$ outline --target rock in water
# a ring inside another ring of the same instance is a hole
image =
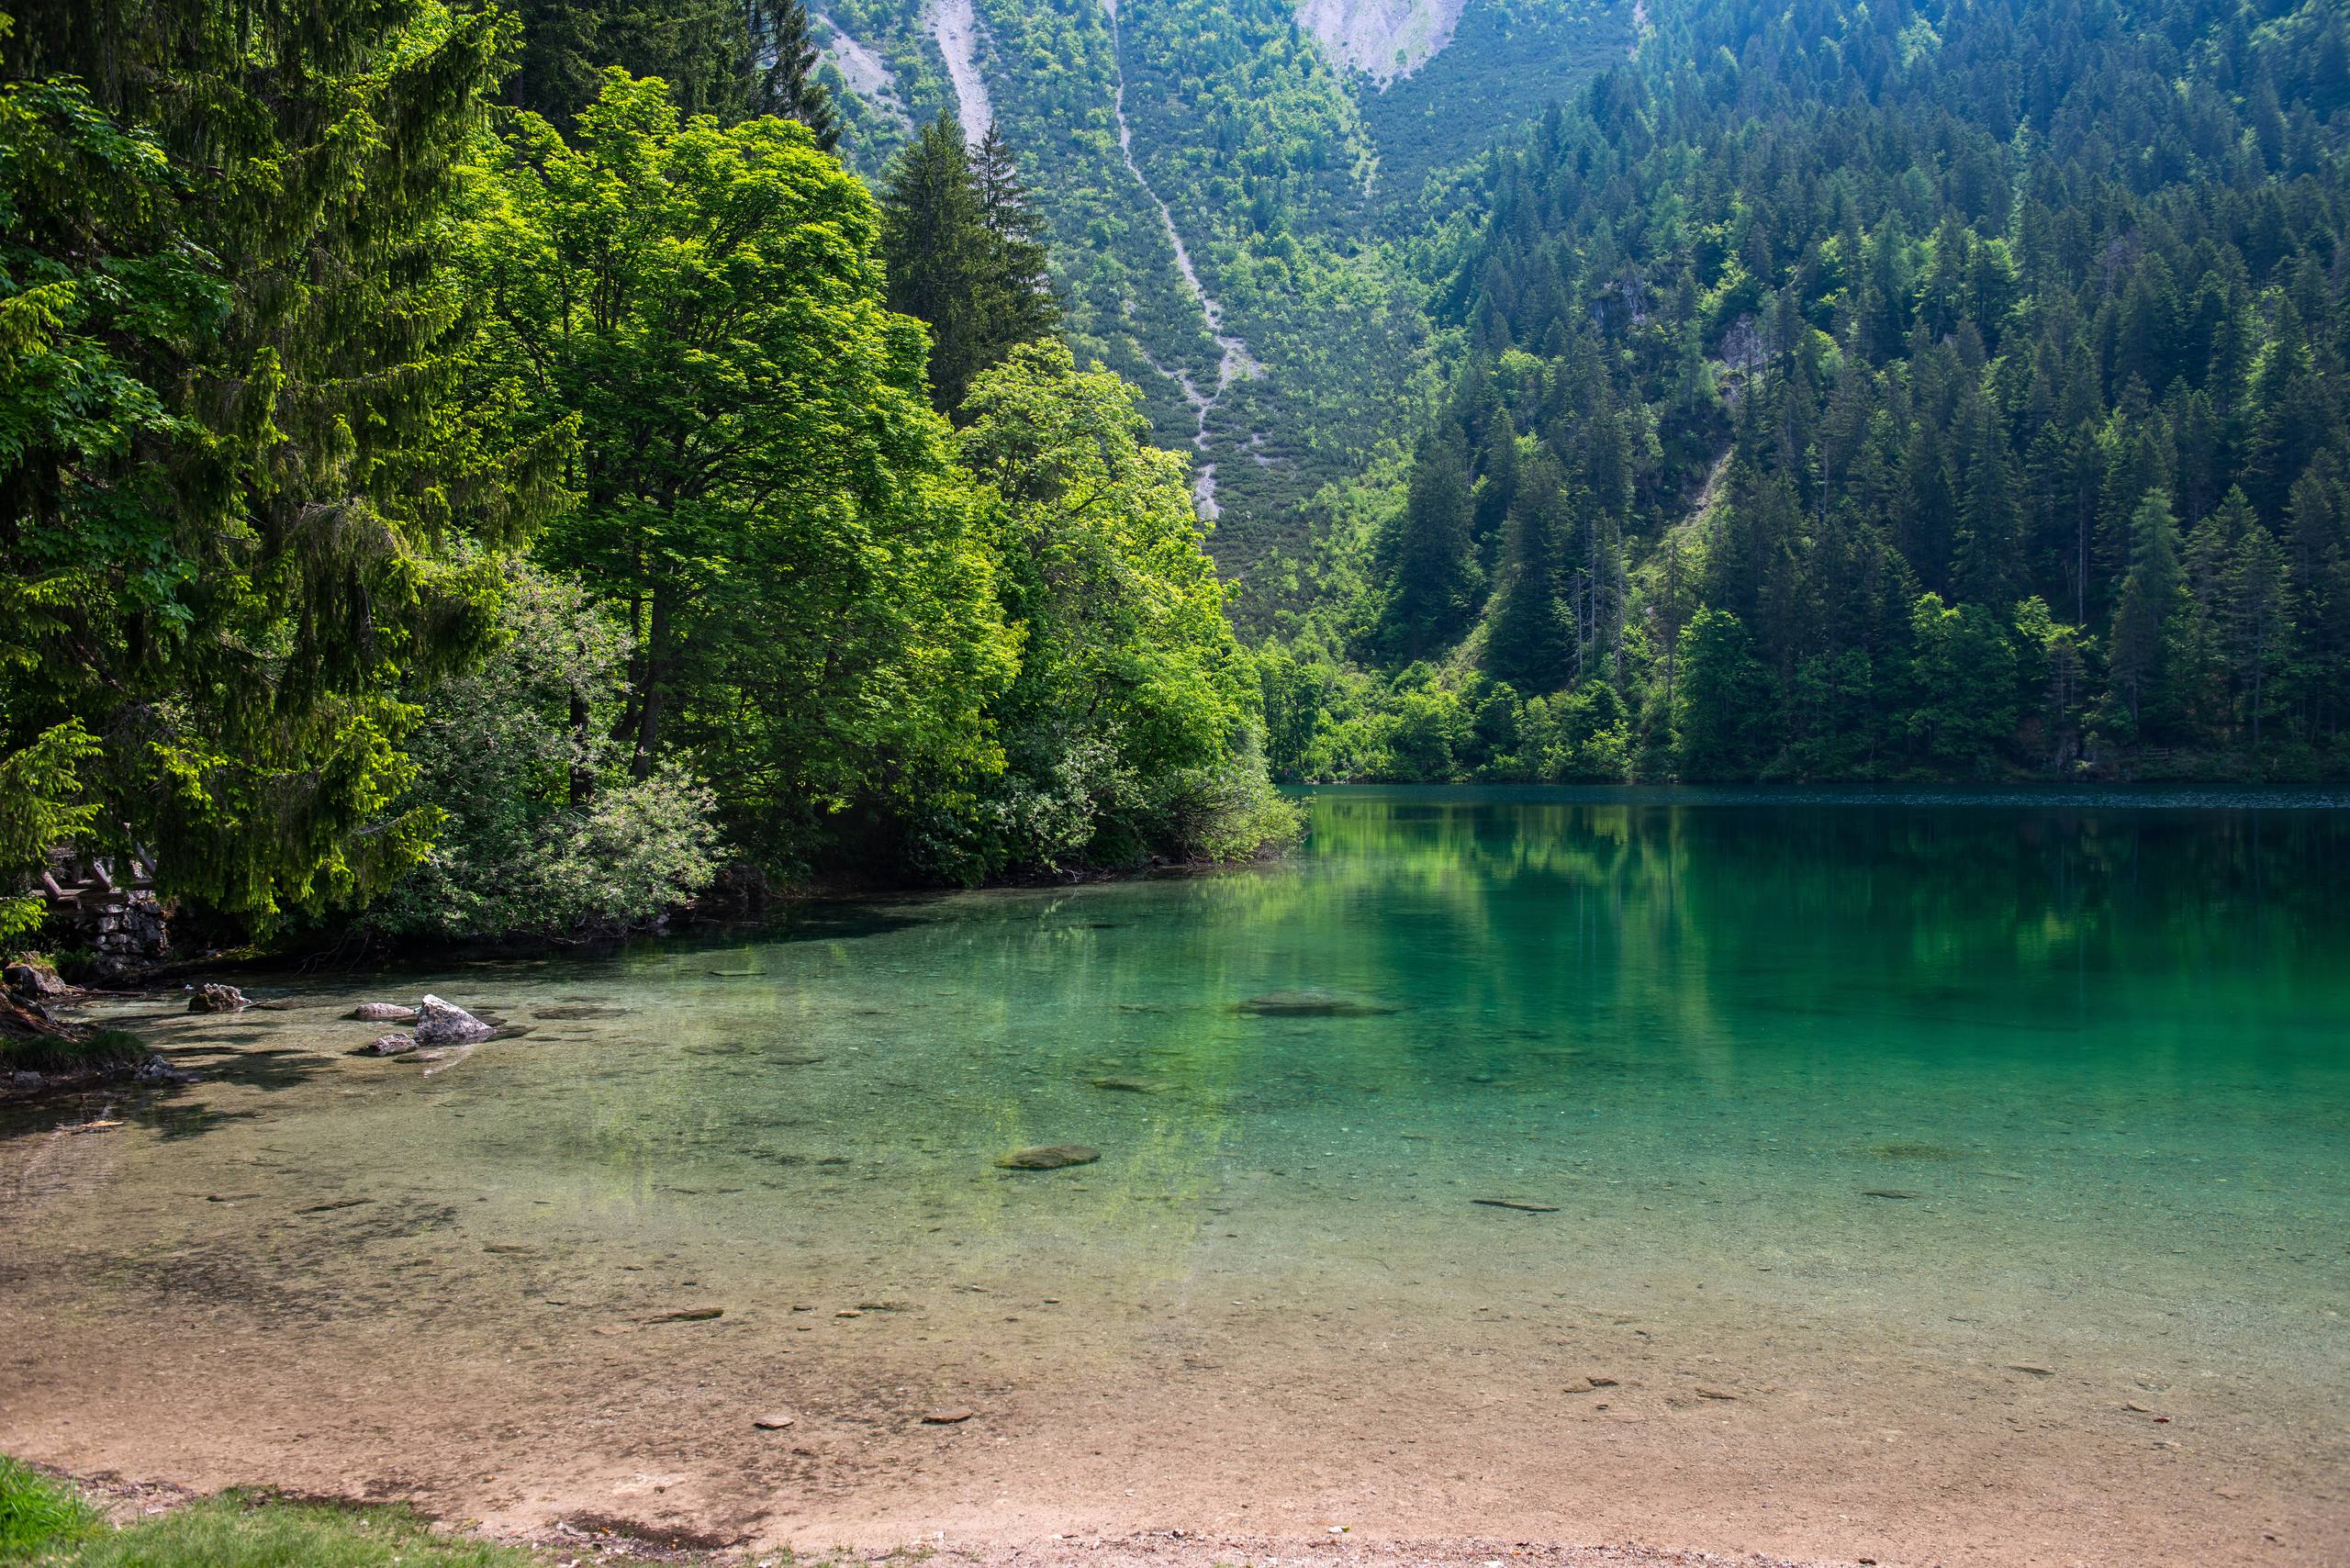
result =
[[[347,1020],[398,1024],[413,1024],[419,1019],[418,1010],[401,1004],[384,1002],[367,1002],[359,1005],[344,1015]]]
[[[1309,989],[1266,993],[1237,1003],[1239,1012],[1262,1016],[1298,1016],[1360,1017],[1384,1015],[1399,1011],[1393,1006],[1318,989]]]
[[[1000,1168],[1017,1170],[1047,1170],[1096,1162],[1101,1157],[1099,1150],[1086,1146],[1068,1145],[1026,1147],[1005,1155],[995,1162]]]
[[[1090,1080],[1092,1088],[1107,1091],[1139,1093],[1155,1093],[1161,1087],[1154,1081],[1132,1077],[1104,1076]]]
[[[238,1013],[250,1005],[247,998],[234,986],[209,981],[196,989],[190,997],[187,1009],[190,1014]]]
[[[490,1037],[493,1026],[436,996],[427,994],[422,1000],[415,1033],[415,1043],[420,1047],[442,1047],[476,1043]]]
[[[418,1043],[411,1035],[394,1033],[379,1036],[360,1048],[355,1054],[386,1057],[414,1052],[418,1047]]]

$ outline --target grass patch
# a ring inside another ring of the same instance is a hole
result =
[[[410,1510],[397,1507],[358,1507],[230,1491],[119,1529],[111,1526],[71,1488],[0,1457],[0,1562],[54,1568],[541,1568],[555,1560],[534,1551],[441,1534]]]
[[[102,1516],[68,1485],[56,1482],[6,1456],[0,1456],[0,1562],[23,1562],[46,1548],[68,1546],[94,1536],[106,1528]]]
[[[0,1070],[32,1070],[50,1075],[132,1069],[152,1054],[138,1036],[123,1029],[101,1029],[86,1037],[49,1034],[0,1038]]]

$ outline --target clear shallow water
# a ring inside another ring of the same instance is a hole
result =
[[[767,937],[430,973],[255,980],[295,1008],[218,1021],[130,1008],[204,1083],[125,1110],[132,1126],[101,1137],[16,1139],[25,1245],[0,1277],[30,1316],[61,1309],[31,1279],[70,1273],[81,1305],[161,1301],[234,1335],[403,1316],[448,1346],[543,1345],[679,1303],[726,1302],[737,1356],[832,1343],[834,1310],[916,1313],[922,1346],[820,1351],[833,1378],[952,1374],[1002,1389],[1151,1363],[1228,1369],[1227,1407],[1403,1333],[1422,1367],[1501,1348],[1550,1381],[1612,1368],[1617,1413],[1738,1393],[1761,1438],[1788,1438],[1829,1406],[1865,1425],[2048,1376],[2096,1411],[2189,1412],[2270,1508],[2338,1526],[2344,1392],[2350,1389],[2350,813],[2313,797],[1886,797],[1341,790],[1315,793],[1308,844],[1287,863],[1234,873],[822,910]],[[375,1030],[333,1018],[353,1002],[431,991],[531,1029],[431,1067],[342,1056]],[[1041,1142],[1094,1146],[1099,1163],[1045,1174],[998,1170],[1002,1152]],[[1346,1015],[1260,1015],[1237,1004],[1309,987],[1346,1002]]]

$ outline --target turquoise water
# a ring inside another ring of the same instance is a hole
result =
[[[527,1301],[532,1341],[688,1297],[727,1303],[743,1355],[842,1310],[923,1312],[924,1358],[1013,1386],[1168,1350],[1262,1381],[1350,1353],[1287,1328],[1307,1308],[1417,1327],[1430,1355],[1454,1350],[1435,1317],[1537,1302],[1706,1352],[1590,1340],[1623,1372],[1616,1408],[1679,1406],[1705,1377],[1766,1411],[1776,1388],[1915,1405],[1929,1391],[2051,1376],[2101,1409],[2190,1407],[2287,1500],[2337,1523],[2342,1506],[2296,1491],[2338,1466],[2350,1362],[2350,813],[2318,798],[1775,797],[1620,792],[1332,790],[1312,795],[1309,840],[1287,862],[1210,875],[819,909],[757,937],[429,972],[256,978],[291,1007],[220,1022],[127,1005],[202,1083],[120,1110],[129,1126],[73,1143],[54,1186],[104,1205],[52,1204],[12,1279],[26,1316],[62,1309],[25,1284],[42,1263],[63,1264],[106,1298],[198,1305],[224,1335],[394,1310],[467,1345]],[[376,1031],[333,1017],[352,1002],[431,991],[528,1030],[427,1064],[342,1055]],[[1038,1143],[1091,1146],[1099,1161],[1047,1173],[1000,1170],[1000,1156]],[[1049,1291],[1065,1314],[1003,1318],[994,1304]],[[1892,1345],[1911,1358],[1862,1385],[1845,1372]]]

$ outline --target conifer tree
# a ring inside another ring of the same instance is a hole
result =
[[[1380,544],[1382,573],[1388,588],[1381,610],[1379,636],[1392,656],[1406,661],[1439,648],[1462,634],[1471,622],[1481,581],[1471,523],[1470,486],[1458,436],[1449,431],[1428,437],[1414,469],[1405,505],[1385,530]]]
[[[950,414],[959,409],[972,379],[1019,344],[1050,335],[1058,320],[1046,277],[1042,230],[1002,142],[990,135],[975,161],[953,116],[942,112],[921,130],[892,163],[883,196],[885,259],[890,308],[925,321],[932,330],[931,379],[934,404]]]
[[[521,453],[483,446],[446,394],[466,321],[443,258],[455,190],[449,173],[475,135],[509,26],[496,13],[372,0],[322,0],[298,8],[206,0],[30,0],[8,45],[6,293],[44,307],[11,320],[17,386],[67,393],[1,459],[0,753],[78,720],[102,748],[80,771],[103,834],[120,824],[158,849],[165,888],[266,925],[288,908],[364,896],[405,870],[426,846],[431,817],[391,810],[409,771],[396,745],[408,720],[400,684],[463,659],[488,634],[495,577],[445,552],[453,532],[493,543],[513,538],[549,498],[543,477],[563,437]]]
[[[635,76],[657,76],[666,84],[671,100],[688,114],[710,114],[730,123],[749,112],[781,112],[751,106],[757,81],[751,21],[758,13],[754,0],[518,0],[514,7],[521,26],[521,45],[515,69],[506,84],[504,101],[540,115],[568,133],[581,110],[598,98],[604,69],[616,66]]]
[[[835,151],[840,132],[839,115],[829,90],[814,73],[822,55],[810,37],[808,16],[803,0],[747,0],[745,27],[758,71],[750,106],[752,112],[793,118],[809,127],[819,147],[827,151]]]
[[[2121,593],[2112,632],[2110,665],[2114,702],[2127,716],[2131,735],[2142,738],[2150,723],[2165,718],[2165,687],[2171,654],[2172,618],[2177,608],[2182,587],[2177,524],[2166,491],[2150,490],[2139,505],[2132,520],[2133,559]]]

